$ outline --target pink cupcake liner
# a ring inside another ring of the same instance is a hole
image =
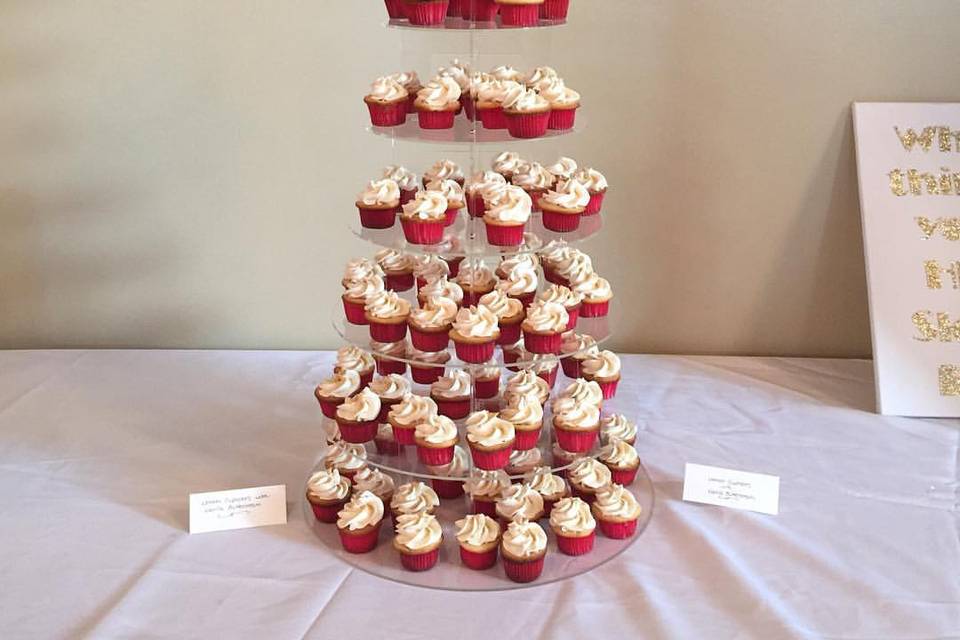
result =
[[[403,5],[403,0],[385,0],[386,8],[390,19],[402,19],[406,17]]]
[[[402,446],[415,444],[415,428],[399,428],[395,425],[391,425],[394,436],[394,438],[398,444]]]
[[[421,384],[431,384],[441,377],[444,373],[446,367],[442,366],[429,367],[411,366],[411,375],[414,382]]]
[[[581,453],[589,451],[594,445],[598,437],[599,430],[580,431],[557,429],[554,430],[556,436],[557,442],[562,449],[568,452],[575,453]]]
[[[577,108],[569,108],[565,109],[551,109],[550,116],[548,122],[548,129],[553,130],[567,131],[574,128],[575,124]]]
[[[463,0],[449,0],[449,3],[446,16],[451,17],[461,17],[462,13],[462,4]]]
[[[380,104],[367,102],[368,109],[372,125],[380,127],[391,127],[403,125],[405,122],[407,114],[407,102],[400,102],[393,104]]]
[[[459,212],[459,208],[449,207],[445,213],[444,224],[445,228],[451,226],[456,222]]]
[[[467,95],[461,94],[460,101],[461,107],[464,114],[469,121],[476,121],[476,104],[473,98]]]
[[[556,535],[556,539],[558,550],[566,555],[574,556],[583,555],[589,552],[593,549],[596,535],[595,530],[587,536],[581,537],[575,537]]]
[[[460,555],[462,563],[467,567],[474,570],[485,570],[493,567],[496,563],[498,555],[498,548],[496,547],[489,551],[480,553],[468,550],[460,546]]]
[[[471,402],[469,398],[457,400],[437,399],[435,398],[439,414],[448,417],[453,420],[458,420],[466,417],[470,412],[470,406]]]
[[[455,480],[444,480],[435,478],[431,480],[431,484],[434,490],[441,499],[454,499],[458,498],[464,494],[463,486],[463,482]]]
[[[348,443],[361,444],[371,441],[375,438],[378,428],[378,421],[374,420],[362,422],[347,422],[337,419],[342,439]]]
[[[492,518],[496,518],[496,502],[494,501],[471,500],[472,505],[471,509],[472,513],[486,515]]]
[[[315,516],[318,521],[326,523],[333,523],[337,521],[339,512],[348,501],[349,497],[348,497],[332,505],[319,505],[311,502],[311,506]]]
[[[614,469],[610,468],[613,483],[628,486],[633,483],[638,472],[638,468],[626,470],[622,469]]]
[[[581,214],[567,214],[551,211],[543,210],[542,215],[542,222],[545,228],[555,232],[563,233],[575,231],[580,226]]]
[[[573,379],[579,378],[581,377],[580,366],[580,362],[572,357],[566,357],[561,359],[561,366],[566,377]]]
[[[429,352],[438,352],[447,348],[449,341],[449,335],[446,331],[430,332],[421,331],[410,324],[409,329],[412,346],[419,350]]]
[[[567,18],[570,0],[546,0],[540,7],[539,14],[541,18],[548,20],[564,20]]]
[[[420,129],[433,130],[452,129],[455,121],[456,111],[433,111],[417,110],[418,121]]]
[[[536,4],[501,4],[500,9],[501,23],[506,26],[525,27],[537,26],[539,22],[540,7]]]
[[[482,217],[485,212],[485,202],[482,195],[467,195],[467,203],[468,213],[473,217]]]
[[[556,354],[560,352],[562,344],[562,334],[558,333],[554,334],[537,334],[523,330],[524,348],[528,351],[535,354]]]
[[[482,364],[487,362],[493,357],[496,344],[494,339],[484,343],[463,343],[454,341],[457,357],[464,362],[474,364]]]
[[[579,303],[576,307],[572,308],[566,308],[568,315],[568,322],[566,328],[567,331],[574,329],[577,323],[579,317],[580,309]]]
[[[418,191],[417,189],[400,189],[400,205],[406,204],[408,202],[415,199]]]
[[[494,0],[462,0],[461,14],[464,19],[476,22],[493,22],[500,8]]]
[[[521,322],[517,322],[510,324],[499,324],[500,336],[497,340],[496,343],[500,345],[510,345],[515,343],[520,339],[521,331]]]
[[[404,323],[381,323],[374,321],[369,321],[369,332],[372,339],[379,342],[393,343],[404,339],[407,332],[407,325]]]
[[[545,381],[551,391],[555,385],[558,371],[560,367],[555,367],[548,371],[538,371],[536,375]]]
[[[499,394],[500,383],[499,379],[493,379],[489,380],[474,380],[474,394],[477,399],[487,399],[495,397]]]
[[[439,466],[448,464],[453,461],[454,451],[454,446],[439,448],[432,448],[417,445],[417,450],[418,458],[423,464],[433,466]]]
[[[495,107],[491,108],[478,108],[477,113],[484,129],[497,130],[507,129],[508,126],[507,119],[502,107]]]
[[[406,3],[406,14],[411,23],[415,25],[436,25],[443,24],[446,17],[449,4],[448,0],[438,0],[431,2],[412,2],[408,0]]]
[[[372,531],[359,535],[352,535],[338,528],[342,545],[346,552],[356,554],[361,554],[370,552],[377,546],[382,520]]]
[[[328,400],[320,400],[318,399],[323,415],[328,418],[332,419],[336,419],[336,412],[339,406],[343,403],[344,399],[339,399],[334,401]]]
[[[385,358],[375,358],[377,369],[377,373],[382,376],[393,374],[402,375],[406,373],[407,365],[404,361],[393,360]]]
[[[401,223],[406,240],[412,244],[425,245],[438,244],[442,239],[445,226],[443,220],[434,221],[418,220],[405,218],[401,218]]]
[[[590,200],[583,214],[584,215],[593,215],[598,213],[601,211],[604,198],[606,191],[600,192],[591,192],[590,196]]]
[[[541,137],[546,134],[550,116],[550,110],[539,113],[522,113],[518,114],[506,113],[508,133],[514,138],[529,139]]]
[[[609,311],[610,301],[595,303],[585,301],[581,303],[580,316],[584,318],[604,317],[608,315]]]
[[[368,322],[365,316],[364,304],[350,301],[345,298],[342,298],[343,306],[346,319],[350,324],[359,325],[367,325]]]
[[[377,229],[385,229],[393,227],[396,219],[396,209],[375,209],[358,206],[361,224],[362,228]]]
[[[525,225],[521,224],[517,225],[497,225],[486,223],[486,235],[488,243],[495,246],[518,246],[522,244]]]
[[[484,470],[494,470],[501,469],[507,465],[513,447],[509,446],[499,450],[491,451],[484,451],[471,447],[471,454],[474,465]]]
[[[393,456],[399,455],[403,451],[401,445],[394,440],[387,440],[379,438],[375,438],[374,442],[377,451],[380,455]]]
[[[542,430],[542,428],[537,428],[539,429],[529,431],[516,429],[515,436],[514,450],[519,450],[524,451],[532,449],[536,447]]]
[[[607,382],[598,382],[598,383],[603,394],[603,397],[606,401],[615,397],[619,381],[618,379],[617,381]]]
[[[597,520],[600,530],[606,537],[614,539],[623,539],[628,538],[635,534],[637,527],[637,520],[626,522],[606,522],[598,518]]]
[[[412,273],[404,273],[400,274],[387,274],[385,280],[386,288],[398,292],[406,291],[412,288],[414,284],[414,277]]]
[[[514,582],[523,583],[535,581],[542,574],[545,556],[534,561],[528,562],[517,562],[504,557],[502,559],[502,563],[507,577]],[[537,5],[529,5],[535,8]]]
[[[401,563],[404,568],[411,571],[424,571],[429,569],[436,565],[439,557],[439,547],[432,551],[421,554],[409,554],[401,553]]]

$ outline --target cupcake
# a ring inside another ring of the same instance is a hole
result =
[[[415,113],[414,104],[417,94],[422,87],[419,77],[415,71],[409,71],[405,72],[397,72],[388,76],[406,89],[407,93],[407,114]],[[393,178],[389,175],[384,175],[384,177]],[[403,0],[397,0],[401,5]],[[401,189],[405,188],[401,184]]]
[[[338,513],[336,523],[342,545],[347,552],[358,554],[370,552],[376,547],[384,514],[384,504],[380,497],[369,491],[364,491],[354,495],[343,507]]]
[[[525,450],[514,450],[509,457],[505,471],[511,478],[513,482],[519,482],[522,476],[530,472],[542,464],[542,455],[538,447]]]
[[[487,242],[495,246],[518,246],[522,243],[524,228],[530,218],[532,203],[528,194],[520,188],[508,186],[492,195],[490,200],[485,201],[486,210],[483,216],[485,225]]]
[[[464,481],[468,478],[469,466],[469,457],[465,450],[456,444],[451,462],[443,465],[427,465],[428,472],[436,476],[442,476],[442,478],[431,478],[431,485],[441,499],[456,499],[464,494]]]
[[[336,420],[340,430],[342,439],[349,443],[360,444],[373,440],[377,433],[378,420],[381,407],[380,400],[376,393],[366,388],[359,393],[346,399],[336,410]]]
[[[604,443],[608,443],[615,439],[623,441],[630,445],[634,445],[636,440],[638,430],[636,425],[623,415],[617,413],[604,417],[601,421],[601,437]]]
[[[401,207],[400,220],[407,242],[417,245],[432,245],[442,242],[448,204],[446,199],[440,192],[420,191],[415,198]]]
[[[357,372],[360,378],[360,388],[367,386],[373,379],[375,367],[375,363],[371,355],[366,351],[353,345],[347,345],[337,350],[337,354],[334,369],[336,371],[340,371],[349,370]]]
[[[528,264],[518,263],[507,275],[505,279],[498,282],[496,288],[508,296],[521,302],[525,310],[534,300],[539,283],[539,279],[536,268]]]
[[[550,302],[536,301],[527,308],[525,319],[521,325],[525,349],[536,354],[557,354],[561,351],[562,335],[566,330],[569,315],[561,304]]]
[[[590,201],[585,210],[583,215],[591,215],[601,212],[603,201],[608,188],[607,180],[603,174],[591,168],[585,168],[580,170],[574,175],[574,179],[584,185],[587,189],[590,195]]]
[[[591,512],[590,505],[576,497],[568,497],[560,500],[555,504],[551,512],[549,523],[556,538],[558,549],[564,554],[574,556],[586,554],[593,549],[595,538],[596,522]]]
[[[513,137],[526,139],[541,137],[546,134],[551,112],[549,103],[534,90],[527,90],[514,100],[504,103],[504,115],[506,116],[508,133]]]
[[[554,403],[553,424],[556,439],[563,449],[577,453],[586,453],[593,447],[598,438],[600,427],[600,410],[598,406],[586,403],[571,402],[568,406],[564,406],[562,410],[558,412],[557,408],[559,403]]]
[[[572,287],[572,283],[584,283],[594,272],[590,256],[576,249],[567,248],[554,263],[547,279],[554,283]],[[581,316],[588,316],[581,307]]]
[[[474,22],[493,22],[499,10],[499,5],[493,0],[462,0],[461,11],[462,17],[466,20]]]
[[[497,502],[496,509],[497,515],[505,525],[514,520],[520,519],[524,520],[535,521],[544,516],[544,508],[543,499],[539,492],[525,484],[513,484],[505,490]]]
[[[467,416],[470,410],[472,380],[470,375],[466,370],[456,369],[449,374],[441,377],[431,385],[430,396],[437,405],[439,414],[455,420],[461,419]]]
[[[505,572],[508,578],[519,583],[531,582],[537,579],[542,573],[546,553],[547,537],[542,527],[536,523],[519,520],[512,521],[502,535],[500,551]]]
[[[592,336],[585,334],[579,334],[572,331],[568,331],[562,335],[561,350],[561,363],[566,377],[575,379],[581,377],[580,366],[583,361],[599,353],[596,342]]]
[[[410,311],[410,303],[398,296],[396,292],[390,291],[385,291],[372,295],[367,301],[365,308],[365,316],[369,325],[370,338],[379,342],[395,342],[405,338],[407,331],[407,321]]]
[[[522,339],[516,343],[512,344],[506,344],[502,345],[503,358],[505,367],[508,371],[514,372],[518,372],[522,369],[522,364],[527,362],[532,358],[532,354],[526,351],[523,346]]]
[[[512,298],[500,290],[494,290],[480,298],[479,304],[493,312],[497,317],[500,334],[495,343],[500,344],[514,344],[520,338],[520,326],[525,316],[524,308],[520,300]]]
[[[379,454],[389,456],[396,456],[400,454],[402,450],[401,445],[397,442],[391,425],[387,423],[382,423],[378,425],[377,434],[374,439],[375,448]]]
[[[554,355],[531,355],[531,362],[527,368],[533,371],[539,377],[545,381],[550,389],[552,390],[555,384],[559,367],[558,361]]]
[[[395,519],[405,515],[422,513],[433,514],[439,503],[439,498],[432,488],[419,481],[412,481],[399,486],[395,491],[389,504],[392,514]]]
[[[539,163],[531,162],[520,166],[513,175],[511,179],[512,184],[523,189],[530,197],[532,204],[532,211],[540,211],[539,199],[555,185],[554,175]]]
[[[446,350],[434,352],[428,352],[415,349],[411,349],[409,353],[411,374],[414,382],[421,384],[431,384],[441,377],[444,373],[445,369],[445,365],[450,359],[450,354]]]
[[[476,305],[481,297],[495,288],[496,279],[489,267],[474,258],[463,263],[455,280],[463,292],[462,306]]]
[[[504,178],[507,183],[511,182],[513,176],[521,166],[527,164],[516,152],[505,151],[496,156],[491,165],[493,171],[500,174]]]
[[[393,542],[394,548],[399,552],[402,566],[406,569],[412,571],[423,571],[432,568],[436,563],[439,557],[439,548],[442,542],[442,528],[436,516],[422,512],[402,515],[396,519],[396,535]]]
[[[520,84],[511,80],[494,79],[480,85],[477,90],[477,115],[485,129],[500,130],[507,128],[507,120],[504,111],[504,103],[515,101],[526,89]]]
[[[413,271],[418,290],[430,282],[440,278],[446,278],[450,276],[450,268],[448,263],[442,258],[436,255],[424,255],[416,257],[413,261],[414,265]]]
[[[400,402],[394,405],[388,414],[387,421],[392,427],[396,441],[401,445],[415,445],[415,430],[417,425],[425,421],[432,416],[438,415],[437,407],[433,400],[429,398],[408,393],[404,396]]]
[[[502,175],[490,170],[485,170],[474,175],[466,182],[465,189],[468,211],[472,217],[482,217],[486,209],[485,199],[488,194],[493,195],[496,191],[501,190],[507,186],[506,182]]]
[[[527,370],[523,370],[514,375],[508,380],[504,393],[504,399],[508,404],[515,403],[518,396],[524,396],[531,395],[543,406],[549,397],[550,391],[549,387],[546,382],[531,371]]]
[[[598,383],[605,399],[612,399],[615,395],[621,375],[621,363],[619,357],[611,351],[603,350],[596,355],[584,360],[581,366],[581,372],[585,379]]]
[[[421,306],[425,306],[426,302],[432,298],[443,298],[451,300],[455,305],[459,306],[463,303],[464,295],[463,289],[455,282],[449,281],[447,277],[442,276],[437,278],[430,280],[420,288],[418,292],[418,301]]]
[[[539,22],[540,7],[545,0],[495,0],[500,9],[501,22],[504,26],[523,27],[530,27],[537,26]]]
[[[385,3],[388,15],[391,20],[402,19],[406,17],[406,14],[404,6],[404,0],[385,0]]]
[[[503,468],[507,463],[515,441],[515,430],[512,423],[502,419],[495,413],[483,410],[471,413],[466,422],[466,436],[471,452],[474,465],[485,470],[494,470]]]
[[[562,79],[558,78],[551,83],[541,88],[538,93],[549,103],[551,109],[548,124],[548,129],[555,130],[569,130],[574,127],[576,112],[580,105],[580,93],[566,86]]]
[[[566,483],[561,476],[554,474],[549,466],[538,466],[526,474],[524,480],[531,488],[539,492],[543,500],[545,516],[550,516],[552,509],[556,502],[570,495],[570,490]]]
[[[378,275],[371,275],[361,279],[351,281],[342,295],[342,301],[344,312],[347,322],[354,325],[368,325],[365,314],[365,306],[369,298],[384,291],[385,287],[384,280]]]
[[[496,564],[500,539],[500,526],[495,520],[484,514],[470,514],[455,522],[456,530],[456,537],[459,544],[461,561],[470,569],[479,570],[489,569]]]
[[[572,330],[575,326],[579,316],[579,312],[582,300],[581,294],[575,292],[563,285],[552,284],[538,294],[537,299],[546,302],[551,302],[561,304],[567,312],[568,320],[566,327],[567,332]],[[563,337],[562,339],[560,353],[564,353]]]
[[[471,499],[472,513],[481,513],[492,517],[496,516],[496,502],[507,488],[512,485],[504,470],[493,470],[487,471],[479,469],[474,469],[464,484],[464,490]]]
[[[375,362],[377,374],[384,375],[396,374],[401,375],[406,372],[407,366],[403,359],[407,357],[408,347],[406,340],[402,340],[389,343],[384,343],[375,341],[371,341],[372,356]]]
[[[414,435],[419,460],[426,465],[437,466],[450,463],[453,459],[455,445],[459,438],[457,427],[450,418],[440,415],[433,415],[426,418],[426,420],[416,425]]]
[[[500,413],[501,418],[513,424],[516,438],[514,445],[515,450],[522,451],[533,449],[537,446],[542,428],[544,417],[543,408],[534,395],[526,395],[514,396],[512,400]]]
[[[460,87],[454,79],[448,76],[441,76],[433,79],[418,92],[414,107],[417,112],[420,129],[448,129],[453,128],[455,117],[461,108],[460,97],[462,92]]]
[[[402,205],[415,198],[418,190],[418,182],[415,174],[411,171],[400,165],[389,165],[383,169],[382,177],[396,182],[400,190],[400,204]],[[410,72],[415,78],[417,74]],[[412,111],[412,100],[411,103],[410,101]],[[414,91],[411,95],[415,95]]]
[[[637,523],[642,511],[641,507],[632,493],[619,484],[611,484],[596,491],[596,498],[592,506],[592,511],[599,525],[601,531],[606,537],[614,539],[625,539],[635,534],[637,527]]]
[[[581,216],[589,202],[590,197],[585,187],[575,180],[559,183],[551,190],[546,192],[540,200],[540,207],[542,211],[542,221],[545,228],[557,232],[572,232],[579,227]]]
[[[497,397],[499,394],[501,371],[500,367],[495,364],[489,364],[481,367],[471,368],[471,372],[474,388],[474,394],[477,399],[488,399]]]
[[[539,90],[552,83],[556,79],[560,77],[554,68],[547,66],[538,66],[524,77],[524,84],[529,88]]]
[[[449,335],[455,345],[457,357],[464,362],[479,364],[486,362],[493,357],[496,341],[499,336],[498,320],[495,314],[488,308],[481,305],[476,307],[462,308],[458,311]]]
[[[438,180],[452,180],[463,186],[465,182],[465,176],[459,165],[453,161],[448,159],[444,159],[436,162],[429,168],[424,173],[422,180],[424,187],[430,182]]]
[[[346,264],[342,278],[341,283],[345,289],[349,287],[351,283],[373,276],[383,277],[384,273],[380,267],[368,258],[353,258]]]
[[[315,395],[321,407],[324,416],[332,419],[336,417],[337,408],[344,403],[347,398],[356,393],[360,388],[360,379],[356,371],[346,371],[334,372],[332,376],[322,381],[315,389]]]
[[[608,315],[610,303],[613,295],[609,282],[595,273],[580,276],[572,287],[574,291],[583,297],[580,313],[581,317],[604,317]]]
[[[526,253],[518,253],[511,255],[502,257],[500,262],[495,270],[495,274],[498,278],[506,280],[510,278],[512,274],[529,270],[536,272],[539,266],[539,260],[534,254]]]
[[[423,351],[434,352],[446,349],[449,341],[449,333],[458,312],[457,304],[451,299],[440,297],[428,298],[425,305],[418,309],[412,310],[408,318],[408,324],[411,340],[414,347]]]
[[[445,226],[450,226],[454,224],[456,220],[460,210],[466,206],[465,197],[462,186],[458,183],[450,179],[430,181],[427,185],[427,190],[440,193],[447,199],[447,209],[445,213]]]
[[[537,251],[537,256],[540,261],[546,279],[551,282],[565,285],[568,283],[559,281],[559,277],[555,273],[560,262],[568,257],[572,249],[566,241],[562,240],[553,240]]]
[[[601,449],[597,459],[611,471],[612,482],[626,486],[633,483],[641,462],[634,446],[614,437],[610,442]]]
[[[568,399],[572,401],[572,406],[576,406],[582,404],[591,404],[601,409],[604,401],[602,390],[598,383],[581,378],[579,378],[573,381],[557,394],[553,408],[554,413],[564,412],[565,408],[560,406],[563,401]]]
[[[378,422],[383,423],[387,422],[387,417],[390,411],[395,405],[400,403],[405,396],[411,392],[411,384],[403,377],[397,374],[388,374],[390,375],[380,377],[372,381],[368,387],[368,389],[377,395],[380,401],[381,410],[378,418]]]
[[[370,93],[364,97],[364,101],[367,105],[372,125],[383,127],[390,127],[402,125],[406,121],[408,94],[406,89],[395,80],[389,77],[379,77],[372,83]]]
[[[317,520],[327,523],[334,523],[337,519],[337,513],[349,499],[351,485],[349,480],[341,475],[336,469],[328,469],[314,472],[307,481],[306,497],[311,506]]]
[[[387,179],[371,180],[359,195],[356,204],[360,217],[361,226],[365,228],[384,229],[392,227],[396,219],[396,213],[400,205],[400,191],[398,186],[393,180]]]
[[[341,440],[335,443],[329,447],[322,460],[325,468],[337,470],[341,476],[350,480],[361,470],[367,466],[367,453],[363,445],[351,444]]]
[[[593,458],[583,457],[575,460],[567,470],[567,478],[570,483],[574,495],[591,504],[599,490],[611,484],[613,478],[608,468]]]
[[[562,156],[554,163],[546,168],[554,177],[557,182],[570,180],[575,174],[579,168],[577,162],[572,158]]]
[[[385,275],[385,288],[398,292],[406,291],[412,288],[414,284],[414,274],[415,261],[414,256],[389,248],[378,251],[375,256],[378,265]]]
[[[404,11],[405,15],[411,24],[424,26],[437,25],[443,24],[446,18],[450,0],[403,0],[404,4]]]

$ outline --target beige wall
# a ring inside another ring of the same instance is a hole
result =
[[[367,175],[391,160],[419,167],[448,148],[392,146],[365,133],[361,93],[378,73],[414,65],[421,73],[449,53],[470,50],[466,34],[421,34],[383,30],[378,0],[2,0],[0,15],[0,347],[113,346],[309,348],[336,346],[327,313],[337,301],[340,266],[348,257],[373,251],[346,231],[354,195]],[[588,129],[561,145],[549,141],[523,148],[547,161],[562,151],[605,170],[612,183],[606,234],[588,247],[617,291],[618,349],[633,351],[861,356],[870,352],[849,107],[853,100],[959,100],[960,4],[955,0],[573,0],[572,27],[541,34],[509,33],[476,40],[480,49],[526,65],[546,62],[558,67],[585,96]]]

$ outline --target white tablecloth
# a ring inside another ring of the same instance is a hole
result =
[[[872,414],[874,395],[869,362],[832,360],[626,356],[619,399],[630,399],[642,427],[637,446],[656,484],[658,504],[651,525],[638,542],[615,562],[575,579],[532,589],[488,594],[439,592],[392,584],[351,569],[323,550],[303,522],[296,495],[318,452],[318,411],[310,391],[332,362],[332,353],[257,352],[42,351],[0,353],[0,636],[4,638],[358,638],[520,638],[960,638],[960,543],[958,539],[958,422],[888,418]],[[185,533],[189,492],[285,483],[293,505],[288,525],[191,536]],[[680,502],[683,465],[687,461],[779,475],[782,479],[781,514],[775,517]]]

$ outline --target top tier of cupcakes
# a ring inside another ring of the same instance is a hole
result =
[[[384,0],[391,26],[413,28],[442,29],[486,29],[551,27],[565,24],[571,0]]]

